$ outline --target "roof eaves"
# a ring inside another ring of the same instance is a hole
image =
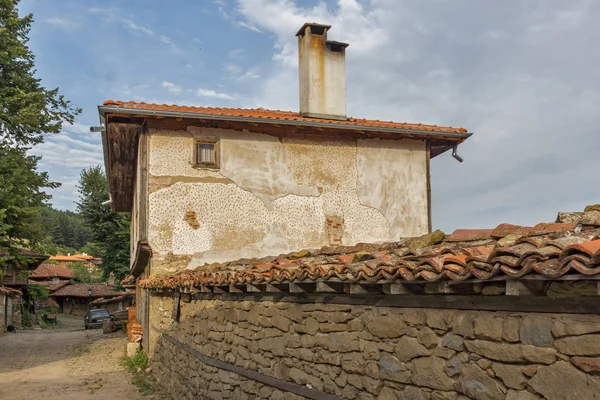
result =
[[[225,115],[186,111],[154,110],[114,106],[100,106],[98,107],[102,120],[107,113],[128,114],[167,117],[205,119],[219,121],[224,121],[268,124],[298,126],[306,126],[318,128],[335,128],[344,130],[367,131],[372,132],[393,133],[445,139],[451,139],[463,141],[472,136],[473,132],[444,132],[438,131],[383,127],[355,124],[341,124],[334,121],[330,122],[282,119],[253,117],[230,115]]]

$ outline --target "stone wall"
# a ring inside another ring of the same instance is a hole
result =
[[[165,340],[165,335],[196,350],[202,355],[269,376],[346,399],[476,400],[596,399],[600,396],[600,320],[599,315],[542,314],[337,305],[208,300],[181,301],[179,323],[172,319],[173,301],[171,297],[152,295],[151,300],[150,354],[153,370],[162,388],[175,399],[287,399],[302,398],[223,369],[207,365],[185,350]]]

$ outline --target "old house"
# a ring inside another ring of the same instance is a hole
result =
[[[57,262],[59,266],[66,267],[71,266],[74,264],[78,264],[80,263],[86,266],[91,273],[97,266],[102,264],[102,259],[100,258],[94,257],[84,253],[69,255],[62,255],[50,256],[49,260],[52,261]]]
[[[19,306],[19,300],[22,294],[19,290],[7,287],[0,286],[0,334],[6,331],[8,326],[12,325],[15,326],[20,326],[20,318],[21,318]]]
[[[462,229],[448,235],[431,229],[429,165],[431,158],[453,149],[470,136],[466,129],[350,118],[346,116],[344,59],[347,44],[328,40],[329,25],[306,24],[298,31],[300,112],[190,107],[111,101],[99,107],[112,205],[116,211],[132,211],[131,272],[125,283],[137,282],[137,321],[143,325],[143,343],[160,386],[174,398],[248,398],[281,399],[294,395],[314,399],[468,399],[507,400],[593,398],[600,392],[599,340],[600,206],[591,206],[581,212],[559,213],[557,219],[531,227],[503,224],[491,229]]]
[[[121,296],[124,293],[113,286],[102,284],[70,284],[55,291],[51,294],[51,298],[58,304],[58,309],[59,313],[82,316],[88,311],[91,302],[100,298],[109,298]]]
[[[135,291],[131,290],[123,292],[118,296],[114,297],[105,297],[98,298],[89,303],[91,309],[106,309],[112,314],[113,312],[123,310],[131,306],[135,305]]]
[[[3,284],[5,286],[17,289],[21,289],[27,286],[29,277],[33,270],[34,270],[42,263],[50,257],[27,249],[19,249],[20,255],[24,259],[20,262],[9,261],[5,262],[0,275],[1,280],[0,285]],[[0,254],[1,257],[4,254]]]
[[[37,267],[29,277],[29,284],[36,284],[44,286],[51,293],[69,284],[72,277],[73,279],[74,272],[70,268],[60,265],[46,264],[42,264]]]
[[[103,138],[107,176],[114,210],[132,212],[132,273],[135,277],[155,275],[243,257],[251,258],[328,245],[353,245],[360,242],[383,241],[428,233],[431,224],[429,164],[432,158],[456,147],[471,135],[465,129],[406,123],[359,119],[346,116],[345,95],[345,44],[328,40],[329,25],[305,24],[297,34],[300,51],[300,112],[257,109],[234,109],[173,106],[107,100],[99,109],[104,131]],[[144,317],[144,302],[138,297],[138,316]]]

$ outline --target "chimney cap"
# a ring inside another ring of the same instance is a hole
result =
[[[343,50],[349,46],[349,44],[347,43],[342,42],[334,41],[327,40],[325,43],[330,49],[330,50],[338,52]]]
[[[327,31],[331,28],[331,25],[321,24],[313,22],[313,23],[306,22],[300,29],[297,33],[296,36],[304,36],[306,28],[310,26],[311,27],[311,32],[317,34],[317,33],[317,32],[322,30],[326,32]],[[316,29],[312,29],[313,28],[318,28]],[[318,33],[319,34],[324,34],[322,33]]]

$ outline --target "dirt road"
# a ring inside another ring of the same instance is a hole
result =
[[[87,331],[83,329],[81,318],[59,317],[59,327],[54,329],[22,331],[0,335],[0,399],[42,399],[46,400],[95,399],[150,399],[140,395],[137,389],[131,382],[131,375],[119,365],[119,360],[123,356],[126,339],[121,331],[110,335],[103,335],[101,330],[97,329]]]

